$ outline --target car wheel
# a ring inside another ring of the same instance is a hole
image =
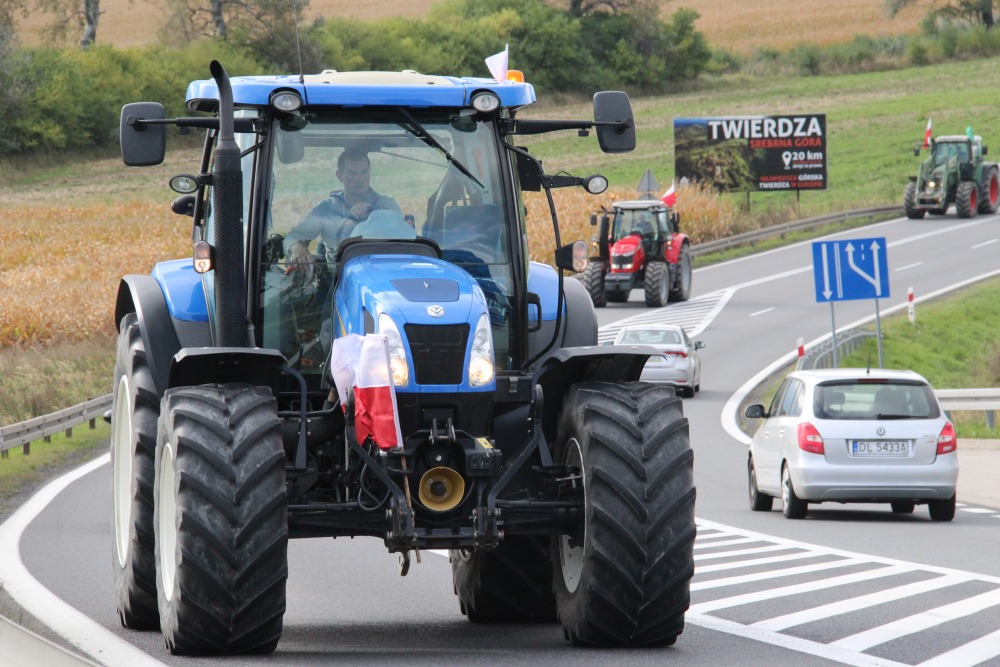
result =
[[[763,494],[758,490],[756,475],[753,459],[750,458],[748,464],[748,481],[750,510],[758,512],[767,512],[772,510],[774,498],[770,496]]]
[[[808,509],[808,503],[797,497],[794,490],[788,466],[784,465],[782,469],[782,489],[783,511],[784,516],[789,519],[802,519],[806,517]]]
[[[915,502],[911,501],[901,501],[899,502],[892,502],[891,505],[892,512],[896,514],[913,514],[915,507]]]
[[[956,497],[954,494],[949,500],[933,500],[928,502],[928,506],[930,517],[932,521],[950,521],[954,518],[956,507]]]
[[[700,383],[695,385],[695,392],[700,392],[701,388],[700,387]]]

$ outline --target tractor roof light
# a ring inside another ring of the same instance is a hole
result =
[[[212,264],[213,248],[207,241],[198,241],[194,244],[193,261],[193,265],[195,272],[202,274],[206,273],[212,269]]]
[[[484,92],[473,95],[471,102],[473,108],[480,112],[486,113],[494,111],[500,107],[500,99],[495,93],[489,92]]]
[[[522,72],[518,70],[508,70],[506,80],[511,82],[522,83],[525,81],[524,76]]]
[[[302,99],[296,92],[290,91],[280,91],[272,95],[270,100],[270,104],[275,111],[286,113],[292,113],[298,110],[302,107]]]
[[[404,346],[396,324],[388,314],[382,313],[379,317],[379,333],[386,336],[389,349],[391,371],[393,383],[396,387],[404,387],[408,385],[409,375],[408,363]]]
[[[484,314],[479,318],[473,338],[472,349],[469,366],[469,384],[474,387],[480,387],[488,384],[493,381],[495,374],[493,342],[490,322],[488,314]]]

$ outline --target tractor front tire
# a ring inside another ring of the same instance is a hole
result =
[[[664,262],[658,261],[648,263],[646,269],[644,284],[644,289],[645,305],[648,307],[661,307],[667,305],[669,298],[670,291],[669,276],[669,266]]]
[[[112,517],[112,571],[118,613],[122,627],[140,630],[158,630],[160,626],[156,594],[156,575],[153,514],[154,456],[160,403],[146,358],[146,354],[136,314],[131,312],[121,320],[117,348],[112,415],[111,455],[113,512]]]
[[[671,288],[669,295],[669,301],[674,302],[684,302],[690,299],[692,283],[692,270],[689,244],[684,243],[679,251],[676,267],[676,275],[674,284]]]
[[[605,307],[608,301],[607,294],[604,282],[605,268],[602,262],[596,262],[592,261],[587,264],[583,279],[584,285],[588,292],[595,308]]]
[[[978,187],[976,183],[972,181],[963,181],[958,185],[955,204],[957,213],[959,218],[970,218],[975,217],[978,213]]]
[[[925,215],[925,210],[917,208],[917,184],[911,181],[906,185],[904,193],[904,211],[908,219],[922,219]]]
[[[1000,206],[1000,170],[996,167],[991,167],[987,169],[979,189],[979,203],[978,212],[982,214],[994,214]]]
[[[574,384],[567,393],[559,422],[554,458],[581,471],[585,512],[583,535],[553,537],[553,574],[558,612],[566,638],[574,644],[610,647],[673,645],[684,626],[684,615],[690,604],[690,580],[694,572],[693,545],[695,539],[693,461],[687,422],[682,413],[682,404],[669,387],[638,382],[624,383],[588,382]]]
[[[455,592],[459,599],[461,611],[471,621],[477,623],[547,623],[556,621],[555,597],[552,585],[552,568],[550,554],[550,539],[542,537],[514,535],[506,537],[493,551],[479,551],[452,550],[450,554]]]
[[[155,513],[158,603],[165,642],[172,654],[200,655],[272,652],[282,635],[287,573],[287,504],[285,480],[285,458],[276,401],[269,388],[239,384],[173,388],[163,397],[156,454]]]

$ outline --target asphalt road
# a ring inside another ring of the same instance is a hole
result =
[[[787,521],[777,505],[771,513],[750,513],[746,501],[746,448],[725,432],[719,415],[728,398],[757,372],[793,348],[798,337],[812,340],[830,331],[829,307],[814,304],[810,245],[800,244],[696,270],[693,297],[711,299],[713,307],[647,312],[637,291],[628,304],[612,304],[598,312],[602,326],[636,315],[669,318],[687,309],[685,324],[704,342],[702,392],[685,403],[695,455],[698,518],[704,523],[696,547],[697,567],[688,626],[674,648],[655,650],[619,651],[574,649],[565,644],[559,626],[476,626],[459,614],[447,558],[427,553],[405,579],[398,576],[396,561],[376,539],[316,539],[291,542],[285,635],[271,656],[216,659],[170,657],[159,634],[122,631],[116,615],[111,583],[109,466],[104,465],[69,485],[29,525],[21,538],[20,555],[29,572],[49,590],[111,632],[169,665],[308,665],[393,663],[422,664],[548,664],[797,665],[1000,664],[1000,581],[1000,520],[964,506],[951,524],[931,523],[923,508],[909,516],[893,516],[886,506],[818,506],[805,521]],[[897,220],[840,234],[839,238],[887,237],[892,294],[882,309],[905,301],[908,286],[919,296],[1000,269],[1000,215],[964,221],[950,216],[917,221]],[[874,310],[870,301],[837,304],[838,327],[867,316]]]

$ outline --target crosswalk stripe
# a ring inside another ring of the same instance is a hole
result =
[[[694,561],[739,556],[768,552],[794,549],[797,548],[783,545],[770,545],[768,546],[760,547],[707,554],[694,554]]]
[[[757,602],[804,593],[901,574],[914,571],[916,566],[890,566],[809,582],[802,583],[779,588],[754,592],[702,603],[690,606],[690,612],[704,614],[714,611]]]
[[[791,576],[863,564],[869,561],[858,559],[843,559],[839,560],[781,569],[717,579],[690,584],[690,591],[703,590]]]
[[[725,290],[708,294],[687,302],[672,304],[664,307],[653,309],[610,323],[599,328],[598,342],[602,343],[614,340],[623,328],[633,325],[648,325],[663,324],[683,327],[689,336],[695,336],[706,329],[730,299],[735,290]]]
[[[705,574],[718,571],[763,565],[802,559],[821,557],[827,555],[822,552],[817,552],[803,551],[803,552],[785,555],[765,557],[756,559],[751,559],[713,565],[702,566],[696,567],[695,574]]]
[[[760,542],[762,540],[750,537],[741,537],[739,538],[729,539],[720,541],[720,542],[700,544],[696,543],[693,548],[698,549],[719,547],[756,542]]]
[[[705,540],[724,537],[742,536],[737,533],[723,532],[714,533],[705,535],[697,535],[695,542],[696,544]]]
[[[1000,629],[985,636],[962,645],[919,664],[918,667],[972,667],[1000,655]]]
[[[946,622],[974,614],[1000,604],[1000,588],[988,592],[904,618],[836,641],[830,644],[856,651],[864,651],[875,646],[931,628]]]
[[[888,602],[940,589],[969,581],[969,577],[942,576],[924,581],[917,582],[850,599],[843,600],[758,622],[750,626],[764,630],[779,631],[796,626],[867,608]]]

